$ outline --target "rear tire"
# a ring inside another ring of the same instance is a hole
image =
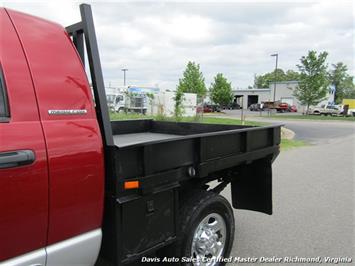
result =
[[[178,241],[169,247],[169,254],[180,258],[180,265],[197,265],[192,261],[183,261],[184,258],[196,260],[206,259],[210,259],[211,263],[199,264],[198,265],[219,266],[226,264],[218,262],[217,258],[229,257],[234,239],[234,232],[235,228],[233,211],[228,201],[223,197],[213,192],[202,191],[198,191],[194,195],[187,200],[180,210],[180,218],[178,236]]]

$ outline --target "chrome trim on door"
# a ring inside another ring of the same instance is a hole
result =
[[[3,262],[0,262],[0,266],[45,266],[46,264],[46,253],[44,248],[39,250],[28,253]]]
[[[77,236],[38,250],[1,262],[0,261],[0,266],[75,266],[93,266],[97,260],[101,244],[102,236],[102,232],[100,228],[78,236]]]
[[[73,238],[51,245],[46,248],[47,254],[47,266],[61,266],[65,265],[86,266],[90,266],[94,265],[97,259],[99,252],[101,244],[102,234],[101,229],[97,229]]]

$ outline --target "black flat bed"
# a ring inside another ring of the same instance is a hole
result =
[[[91,10],[89,5],[80,5],[82,21],[65,28],[71,37],[81,59],[85,63],[85,47],[87,54],[95,102],[95,108],[103,142],[105,169],[105,184],[103,221],[102,228],[102,242],[98,265],[114,266],[132,263],[138,264],[139,259],[175,242],[182,235],[179,228],[181,221],[181,209],[186,204],[185,199],[192,199],[191,195],[207,190],[218,194],[230,183],[233,208],[252,210],[272,215],[272,162],[279,153],[280,135],[280,125],[260,127],[248,126],[167,122],[148,120],[110,121],[101,66]],[[210,188],[211,181],[218,181],[218,186]],[[125,186],[131,183],[135,186]]]
[[[268,154],[277,156],[280,142],[280,126],[276,125],[260,127],[252,126],[211,124],[176,122],[156,121],[149,119],[137,120],[111,121],[112,132],[115,148],[117,169],[119,176],[125,179],[149,176],[165,171],[183,167],[194,167],[196,171],[196,176],[201,177],[206,176],[212,172],[221,170],[245,162],[264,157]]]
[[[116,135],[113,135],[114,143],[117,147],[121,148],[134,145],[152,142],[157,141],[162,141],[166,140],[180,137],[179,135],[171,134],[166,134],[151,132],[143,132],[141,133],[132,133]]]
[[[129,261],[140,256],[150,248],[168,244],[175,240],[179,203],[178,197],[180,189],[187,188],[192,189],[193,184],[207,184],[212,180],[224,178],[225,182],[222,187],[231,182],[233,207],[238,208],[256,210],[271,214],[272,210],[271,201],[271,163],[279,153],[280,133],[280,126],[276,125],[260,127],[249,126],[171,122],[144,119],[140,120],[111,121],[113,145],[107,158],[113,169],[107,173],[106,186],[106,219],[104,239],[103,243],[116,243],[119,247],[114,248],[111,244],[104,247],[111,254],[107,257],[114,257],[118,260]],[[139,182],[139,188],[126,190],[124,185],[130,181]],[[115,240],[115,235],[119,235],[124,242]],[[155,209],[150,215],[146,214],[151,208]],[[117,249],[123,251],[119,256],[116,252]],[[227,180],[228,173],[231,173],[231,179]],[[239,170],[239,175],[234,173]]]

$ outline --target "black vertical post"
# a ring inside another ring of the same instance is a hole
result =
[[[277,76],[278,60],[278,54],[276,53],[277,54],[273,54],[270,56],[275,56],[276,58],[275,70],[274,79],[275,79],[274,82],[274,89],[273,102],[275,102],[276,94],[276,88]]]
[[[72,33],[73,38],[73,42],[78,52],[80,57],[83,64],[83,66],[85,66],[84,45],[84,39],[83,32],[78,32],[76,31]]]
[[[82,24],[85,36],[85,41],[88,57],[93,88],[95,99],[97,116],[101,127],[101,132],[104,138],[105,145],[109,146],[113,146],[113,141],[111,124],[107,104],[107,102],[104,84],[101,66],[96,37],[92,13],[90,5],[85,4],[81,4],[80,9],[82,20]]]
[[[122,69],[122,70],[124,74],[124,86],[126,86],[126,71],[129,71],[127,70],[129,69],[126,68]]]

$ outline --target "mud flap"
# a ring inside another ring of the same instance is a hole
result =
[[[232,180],[231,184],[232,200],[232,204],[234,208],[239,209],[243,209],[256,211],[272,215],[272,167],[271,169],[272,159],[267,158],[255,161],[249,164],[242,165],[239,169],[238,173]]]

